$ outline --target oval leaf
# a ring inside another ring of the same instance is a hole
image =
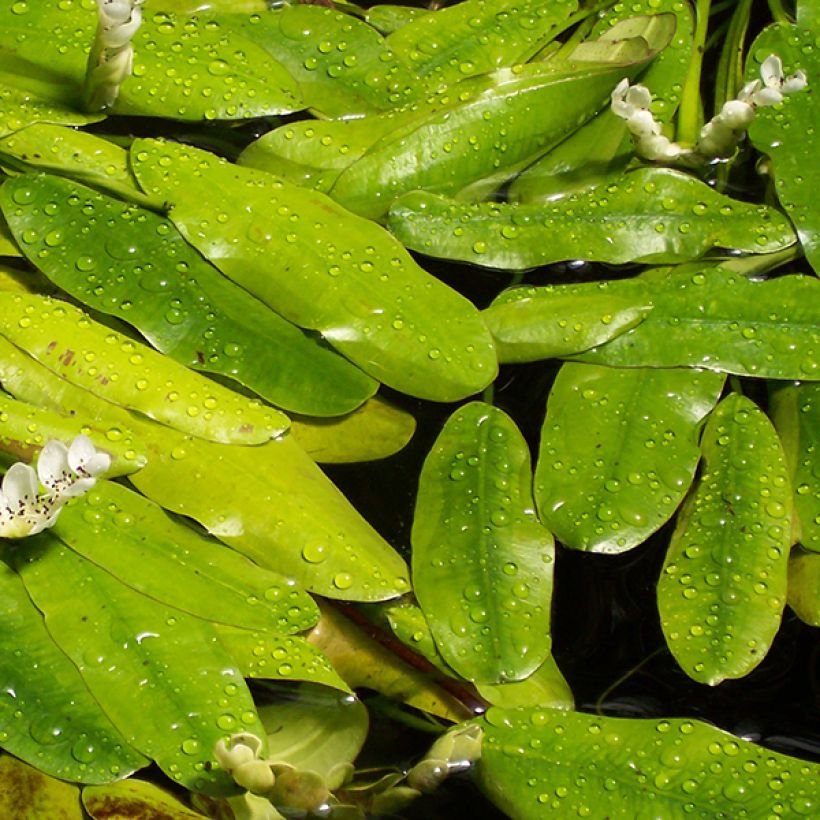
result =
[[[750,280],[729,271],[704,266],[702,272],[683,271],[653,283],[648,293],[653,309],[641,324],[601,346],[578,355],[576,359],[618,367],[696,367],[763,378],[786,379],[817,379],[820,359],[820,283],[815,277],[790,275],[763,282]]]
[[[542,520],[563,544],[571,548],[615,554],[638,546],[670,518],[692,482],[700,454],[697,443],[699,424],[717,402],[723,383],[722,375],[671,369],[618,369],[569,363],[561,368],[551,391],[541,435],[535,478],[535,498]]]
[[[211,119],[238,119],[296,111],[303,105],[297,85],[286,70],[257,45],[216,21],[194,16],[147,10],[135,35],[133,69],[123,82],[114,109],[117,113],[188,120]],[[89,50],[94,42],[97,22],[96,7],[79,0],[67,0],[61,4],[29,3],[23,7],[4,4],[0,12],[0,55],[21,73],[40,72],[59,81],[64,103],[79,105]],[[50,33],[45,41],[42,36],[43,30]],[[182,60],[185,64],[184,72],[179,69]]]
[[[111,720],[136,748],[157,762],[168,776],[187,788],[212,794],[230,794],[236,791],[232,779],[215,765],[213,746],[230,731],[219,724],[228,716],[234,724],[261,737],[262,731],[253,703],[242,677],[207,623],[155,602],[125,586],[51,537],[40,541],[40,549],[19,557],[19,570],[29,594],[45,616],[47,627],[55,641],[76,665],[89,689]]]
[[[0,816],[16,820],[35,820],[39,817],[47,817],[51,820],[83,820],[79,789],[42,773],[36,769],[8,755],[1,755],[0,760]]]
[[[677,170],[645,167],[615,181],[545,204],[525,205],[498,203],[466,204],[420,192],[411,193],[393,203],[387,223],[391,231],[409,248],[434,256],[508,270],[518,270],[575,259],[613,263],[637,262],[676,263],[694,260],[715,247],[760,253],[782,250],[797,241],[788,220],[771,207],[740,202],[713,191],[708,185]]]
[[[490,710],[479,723],[484,729],[481,758],[475,767],[479,785],[502,810],[518,820],[542,820],[547,817],[598,816],[603,806],[607,818],[675,818],[687,816],[764,817],[779,811],[807,817],[815,813],[820,782],[820,766],[768,750],[698,721],[675,719],[625,719],[540,709]]]
[[[392,598],[410,589],[405,562],[368,524],[289,435],[256,447],[235,447],[216,444],[156,428],[153,438],[148,430],[149,464],[134,476],[134,486],[164,508],[192,517],[219,539],[259,564],[296,580],[314,593],[345,600],[374,601]]]
[[[226,278],[188,245],[170,221],[135,205],[126,204],[69,181],[49,176],[20,176],[8,181],[0,190],[0,204],[31,262],[57,285],[93,309],[111,314],[136,327],[157,348],[190,368],[231,377],[271,402],[290,411],[322,416],[349,413],[376,391],[377,383],[341,357],[288,322]],[[55,239],[54,220],[60,220],[59,241]]]
[[[256,444],[286,431],[290,422],[282,413],[245,398],[191,371],[148,347],[94,321],[70,304],[34,294],[0,292],[0,333],[58,375],[107,400],[139,411],[150,417],[190,433],[220,441]]]
[[[441,654],[450,666],[465,678],[483,683],[498,683],[523,679],[542,664],[549,653],[549,617],[552,586],[553,539],[537,520],[533,506],[529,449],[510,417],[492,406],[476,401],[459,409],[447,422],[422,468],[412,530],[414,590]]]
[[[770,156],[778,198],[795,225],[806,257],[816,273],[820,274],[820,221],[816,201],[816,192],[820,183],[820,174],[815,160],[820,149],[816,124],[820,119],[820,96],[817,92],[817,83],[820,76],[820,51],[817,44],[817,32],[800,26],[777,24],[766,28],[751,45],[747,65],[748,79],[758,79],[760,63],[773,53],[783,60],[784,75],[789,76],[798,70],[804,70],[808,76],[809,89],[785,97],[782,105],[761,108],[749,128],[749,136],[756,148]]]
[[[4,563],[0,562],[0,604],[3,614],[0,630],[0,723],[0,746],[46,773],[65,780],[89,783],[104,783],[125,776],[148,763],[120,734],[92,696],[76,668],[57,646],[45,626],[41,615],[31,602],[18,576]],[[27,540],[27,547],[36,549],[39,537]]]
[[[738,394],[730,394],[711,414],[703,433],[704,472],[681,511],[658,585],[658,603],[662,628],[672,654],[690,678],[713,686],[725,679],[742,677],[762,661],[779,627],[786,600],[787,569],[791,529],[792,498],[784,454],[772,424],[753,402]]]
[[[799,551],[794,551],[789,561],[788,580],[788,604],[802,621],[813,626],[820,627],[820,555]]]
[[[255,565],[243,557],[169,517],[160,507],[142,496],[112,482],[99,482],[90,492],[65,508],[53,529],[54,533],[73,550],[109,573],[131,588],[162,603],[207,620],[252,629],[266,629],[281,634],[303,631],[314,625],[318,619],[318,611],[311,598],[291,581]]]
[[[519,289],[501,296],[482,314],[495,340],[500,363],[518,363],[571,355],[607,341],[638,325],[652,308],[649,298],[644,298],[645,305],[640,303],[645,290],[642,282],[629,279],[612,287],[609,281],[566,286]]]
[[[189,809],[168,793],[151,783],[134,779],[102,786],[94,786],[83,788],[82,797],[83,805],[90,816],[96,820],[194,820],[204,820],[205,816]]]
[[[820,471],[818,467],[818,454],[820,450],[820,383],[771,384],[769,411],[784,448],[794,493],[794,506],[799,520],[800,542],[806,549],[820,553]]]
[[[170,215],[187,239],[228,276],[295,324],[319,332],[331,345],[373,377],[398,390],[432,400],[453,401],[479,391],[494,378],[497,366],[491,338],[473,305],[417,266],[406,251],[383,229],[344,210],[323,195],[290,185],[264,172],[234,166],[204,151],[154,140],[137,140],[132,147],[132,163],[141,185],[150,193],[169,198],[175,204]]]

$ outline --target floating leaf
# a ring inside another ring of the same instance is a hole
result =
[[[192,517],[223,542],[265,567],[294,579],[310,591],[333,598],[364,601],[386,600],[409,590],[408,570],[400,556],[376,533],[289,435],[256,447],[225,446],[159,429],[148,440],[149,464],[133,477],[133,483],[140,491],[165,508]]]
[[[255,444],[280,434],[288,428],[290,422],[280,412],[247,399],[190,371],[173,360],[98,323],[70,304],[34,294],[0,292],[0,333],[58,375],[109,401],[140,411],[150,417],[192,433],[219,441]]]
[[[564,364],[551,390],[541,436],[535,479],[535,497],[541,519],[564,546],[597,552],[618,553],[635,547],[670,519],[692,482],[700,454],[697,444],[699,425],[718,400],[724,379],[720,374],[671,369],[619,369],[583,364]]]
[[[323,654],[303,637],[279,635],[267,631],[258,632],[217,625],[217,631],[220,641],[234,660],[244,677],[289,682],[300,681],[318,684],[347,692],[349,688]],[[235,729],[240,730],[240,725],[236,724]]]
[[[608,818],[701,816],[764,817],[778,811],[806,817],[815,813],[820,785],[820,766],[768,750],[698,721],[675,719],[625,719],[538,709],[504,710],[493,708],[477,723],[484,728],[482,755],[474,770],[480,787],[500,809],[518,820],[542,820],[547,817],[597,816],[603,806]]]
[[[433,193],[454,195],[472,183],[505,172],[510,176],[523,163],[528,163],[567,136],[601,108],[613,88],[624,75],[635,76],[640,64],[576,71],[557,75],[548,65],[534,64],[514,69],[501,69],[488,77],[492,82],[492,92],[474,96],[452,109],[433,114],[407,130],[381,139],[360,159],[344,170],[331,189],[330,195],[350,210],[373,219],[384,218],[393,200],[403,194],[420,188]]]
[[[701,272],[682,271],[663,280],[653,281],[648,292],[653,308],[641,324],[601,346],[578,355],[576,359],[618,367],[696,367],[763,378],[786,379],[817,379],[820,327],[820,283],[814,277],[789,275],[765,282],[752,281],[731,272],[705,266]],[[613,283],[613,294],[618,292],[617,283]]]
[[[807,73],[809,86],[807,90],[785,96],[782,105],[761,108],[749,128],[749,136],[756,148],[770,156],[778,198],[796,227],[804,251],[815,272],[820,273],[820,220],[816,203],[816,193],[820,180],[816,159],[820,146],[817,133],[817,124],[820,119],[820,96],[817,92],[817,83],[820,78],[820,50],[817,43],[817,31],[791,25],[777,24],[765,29],[752,44],[747,62],[747,79],[757,79],[760,65],[772,53],[781,58],[786,77],[801,69]]]
[[[4,218],[0,215],[0,257],[19,257],[23,254],[14,240],[10,230]]]
[[[481,684],[477,685],[478,693],[491,704],[505,708],[534,707],[561,709],[573,709],[574,705],[573,695],[551,653],[537,670],[524,680],[497,685]]]
[[[322,615],[319,624],[308,633],[307,639],[330,660],[335,670],[351,688],[368,688],[449,721],[459,722],[472,714],[465,705],[436,682],[432,676],[407,663],[394,651],[390,651],[331,606],[320,605]]]
[[[670,263],[694,260],[716,246],[758,253],[779,251],[797,241],[787,219],[771,207],[740,202],[713,191],[708,185],[679,171],[662,168],[642,168],[604,185],[545,204],[523,205],[500,203],[465,204],[424,192],[409,193],[392,204],[387,225],[406,246],[429,255],[509,270],[519,270],[562,261],[579,259],[612,263],[639,262]]]
[[[365,19],[367,23],[385,35],[393,32],[422,16],[430,13],[430,9],[388,4],[373,5],[365,11]]]
[[[553,538],[536,518],[531,494],[532,478],[528,446],[512,420],[500,410],[478,401],[458,409],[448,420],[422,468],[412,530],[414,589],[438,648],[447,663],[466,679],[483,683],[498,683],[523,679],[542,664],[550,651],[549,616],[552,585]]]
[[[820,383],[805,383],[783,384],[771,385],[769,408],[771,416],[783,446],[794,491],[794,506],[798,517],[800,533],[799,542],[807,549],[820,553],[820,474],[818,470],[818,454],[820,450]]]
[[[115,426],[107,427],[99,422],[91,424],[76,416],[63,415],[25,402],[16,401],[4,394],[0,394],[0,449],[23,461],[32,462],[36,453],[50,440],[56,439],[69,446],[77,435],[84,434],[90,437],[96,449],[106,452],[111,458],[111,463],[105,475],[111,477],[125,475],[141,468],[146,462],[143,443],[137,440],[130,430]]]
[[[331,789],[341,786],[345,775],[352,770],[352,764],[364,743],[367,734],[369,721],[366,706],[353,695],[319,689],[314,686],[302,686],[276,702],[260,707],[259,714],[268,736],[269,760],[286,763],[302,772],[314,772],[322,777]]]
[[[31,262],[43,271],[50,280],[90,307],[115,316],[137,327],[155,347],[193,369],[221,374],[237,380],[267,400],[290,411],[322,416],[349,413],[375,391],[377,383],[337,354],[286,321],[223,276],[187,244],[170,221],[140,207],[115,200],[70,181],[51,176],[21,176],[6,182],[0,190],[0,204]],[[55,219],[62,225],[55,235]]]
[[[344,14],[334,9],[307,5],[286,5],[276,10],[250,16],[241,14],[220,14],[215,18],[256,43],[286,68],[299,84],[306,106],[325,117],[351,117],[391,108],[420,93],[411,71],[390,51],[381,35],[372,27],[350,15]]]
[[[524,63],[570,23],[570,16],[578,7],[576,0],[554,0],[546,4],[537,0],[466,0],[432,14],[426,14],[403,26],[386,38],[386,43],[399,58],[413,68],[419,87],[431,91],[469,76],[486,73],[501,67]]]
[[[497,365],[490,335],[472,304],[416,265],[406,251],[383,229],[344,210],[323,195],[290,185],[264,172],[234,166],[204,151],[155,140],[136,140],[132,149],[132,161],[137,178],[146,190],[174,201],[171,217],[188,240],[228,276],[295,324],[320,332],[331,345],[373,377],[398,390],[431,400],[454,401],[483,389],[495,376]]]
[[[79,789],[47,775],[13,757],[3,754],[0,758],[0,816],[13,820],[35,820],[47,817],[51,820],[83,820]]]
[[[309,629],[318,619],[318,612],[311,598],[291,581],[253,564],[248,560],[169,517],[160,507],[142,496],[114,483],[104,481],[98,483],[90,492],[65,508],[53,529],[54,533],[74,551],[108,572],[129,587],[162,603],[207,620],[252,629],[270,630],[280,635]]]
[[[3,43],[0,37],[0,138],[36,122],[58,123],[66,125],[83,125],[100,121],[105,117],[101,114],[87,114],[48,96],[42,96],[34,91],[27,90],[24,83],[17,87],[18,78],[5,72],[3,68]],[[4,11],[0,8],[0,18]],[[57,90],[56,97],[61,96]]]
[[[789,561],[788,576],[788,593],[787,602],[801,620],[810,625],[820,627],[820,555],[794,550]]]
[[[124,781],[103,786],[91,786],[83,789],[82,796],[83,805],[90,816],[96,820],[135,820],[140,817],[147,820],[196,820],[206,816],[190,810],[169,793],[151,783],[135,779]]]
[[[0,608],[3,613],[0,631],[0,746],[47,774],[67,780],[89,783],[104,783],[124,776],[149,763],[124,738],[102,711],[86,687],[77,669],[54,643],[45,626],[41,615],[30,601],[16,573],[0,561]],[[26,548],[30,549],[40,542],[40,536],[26,540]],[[57,579],[57,586],[65,584],[65,579]],[[0,793],[9,795],[3,788]]]
[[[652,308],[644,284],[637,280],[626,280],[614,284],[607,281],[566,286],[519,289],[503,294],[482,314],[494,338],[500,363],[515,363],[571,355],[607,341],[638,325]],[[641,297],[645,297],[646,304],[641,304]]]
[[[132,73],[123,82],[114,109],[118,113],[188,120],[211,119],[239,119],[296,111],[303,105],[297,86],[289,73],[260,47],[218,21],[148,9],[143,15],[142,24],[134,37],[134,60]],[[79,0],[67,0],[61,4],[43,3],[5,4],[0,11],[0,68],[26,77],[34,73],[42,75],[58,90],[60,102],[79,107],[89,48],[94,41],[97,19],[96,8]],[[73,120],[78,124],[89,120],[83,117]],[[45,41],[42,32],[50,32]]]
[[[21,172],[36,170],[67,176],[110,192],[129,201],[161,207],[162,202],[151,202],[139,189],[129,167],[127,150],[103,138],[63,126],[37,122],[0,140],[0,163]],[[64,228],[68,224],[62,221]]]
[[[307,454],[319,463],[343,463],[369,461],[385,458],[399,451],[408,443],[416,428],[415,418],[377,396],[370,399],[352,413],[341,418],[330,420],[292,417],[290,432]]]
[[[663,631],[672,654],[690,678],[711,685],[744,676],[762,661],[779,627],[786,600],[787,567],[791,532],[792,496],[784,454],[775,430],[758,406],[740,394],[731,394],[711,413],[703,434],[704,472],[681,511],[658,585],[658,603]]]
[[[39,549],[19,555],[19,570],[28,592],[45,617],[48,631],[78,669],[97,702],[134,747],[155,760],[169,777],[187,788],[212,794],[233,794],[236,788],[225,772],[217,769],[212,755],[214,744],[228,732],[220,724],[226,715],[245,730],[261,736],[262,729],[245,683],[208,623],[164,606],[130,589],[50,537],[39,539]]]

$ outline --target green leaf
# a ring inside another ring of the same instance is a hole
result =
[[[810,625],[820,627],[820,555],[794,549],[789,561],[788,576],[788,591],[787,602],[801,620]]]
[[[66,506],[52,531],[75,552],[105,570],[127,586],[155,600],[206,620],[252,629],[270,630],[279,634],[298,632],[309,628],[317,622],[319,614],[311,598],[291,581],[253,564],[243,557],[169,517],[160,507],[142,496],[114,483],[104,481],[98,483],[89,493]]]
[[[578,360],[616,367],[696,367],[763,378],[786,379],[817,379],[820,317],[820,282],[809,276],[788,275],[764,282],[752,281],[731,272],[705,266],[700,272],[684,271],[651,283],[648,292],[653,308],[641,324],[599,347],[578,355]],[[613,283],[613,294],[619,291]]]
[[[466,679],[483,683],[498,683],[523,679],[542,664],[549,653],[549,617],[552,586],[553,537],[536,519],[532,497],[532,478],[528,446],[512,420],[500,410],[478,401],[458,409],[445,425],[422,468],[412,530],[414,589],[438,648],[447,663]]]
[[[138,818],[162,820],[196,820],[205,816],[189,809],[169,793],[151,783],[135,779],[131,779],[103,786],[92,786],[84,788],[82,794],[83,805],[90,816],[96,820],[134,820]]]
[[[0,214],[0,257],[21,257],[22,253],[14,239],[10,230],[4,218]]]
[[[324,655],[304,638],[298,636],[275,634],[268,631],[258,632],[218,625],[217,631],[220,641],[233,659],[244,677],[249,678],[290,682],[299,681],[317,684],[348,692],[349,688]]]
[[[158,349],[191,368],[231,377],[272,403],[291,411],[320,416],[349,413],[376,391],[377,383],[316,339],[299,330],[222,275],[187,244],[170,221],[138,206],[121,202],[64,179],[51,176],[21,176],[7,181],[0,189],[0,205],[30,261],[57,285],[95,310],[113,315],[135,326]],[[55,219],[61,222],[55,237]]]
[[[558,195],[566,195],[619,175],[633,154],[632,142],[628,135],[625,123],[607,108],[519,175],[509,186],[508,199],[513,202],[530,203],[544,203]],[[589,35],[590,39],[617,33],[614,27],[637,14],[655,15],[671,13],[675,15],[675,30],[673,38],[641,75],[641,83],[652,90],[652,112],[658,122],[668,122],[676,110],[681,90],[680,77],[686,73],[692,48],[693,18],[691,6],[675,0],[638,0],[630,3],[618,3],[604,10]],[[651,18],[653,26],[658,24]]]
[[[816,810],[820,776],[819,766],[762,748],[704,723],[683,719],[625,719],[537,709],[502,710],[493,708],[478,722],[484,729],[481,758],[474,769],[480,788],[514,820],[541,820],[546,817],[603,816],[602,811],[608,818],[765,817],[777,812],[809,817]]]
[[[789,76],[799,69],[806,71],[809,87],[803,91],[786,95],[782,105],[761,108],[749,128],[749,136],[756,148],[770,156],[778,198],[796,227],[806,257],[816,272],[820,275],[820,218],[816,204],[816,193],[820,180],[820,176],[815,159],[820,148],[816,124],[820,121],[820,97],[817,92],[817,83],[820,76],[820,51],[817,45],[817,32],[801,27],[778,24],[766,28],[752,44],[747,62],[747,79],[758,79],[760,64],[772,53],[782,58],[785,76]]]
[[[355,696],[302,685],[277,702],[260,707],[259,714],[268,736],[269,760],[286,763],[303,772],[314,772],[322,777],[331,789],[341,786],[343,776],[349,771],[366,738],[369,722],[367,708]]]
[[[725,378],[718,374],[672,369],[618,369],[582,364],[564,364],[551,390],[541,434],[535,478],[535,496],[540,517],[561,543],[571,548],[606,553],[621,553],[640,544],[671,517],[692,482],[700,454],[697,444],[698,426],[717,401]]]
[[[3,695],[0,699],[0,746],[47,774],[67,780],[89,783],[102,783],[125,776],[149,762],[133,749],[102,711],[86,687],[76,668],[55,644],[44,624],[40,613],[35,609],[17,575],[0,561],[0,605],[3,615],[0,631],[0,679]],[[33,538],[26,541],[27,548],[33,548],[39,541]]]
[[[0,333],[59,376],[107,400],[133,409],[187,432],[219,441],[255,444],[280,434],[288,428],[290,422],[282,413],[245,398],[187,369],[173,360],[98,323],[70,304],[34,294],[0,292]],[[55,228],[53,233],[62,238],[61,229]]]
[[[798,383],[790,384],[776,383],[770,385],[769,410],[784,449],[791,482],[794,492],[794,507],[798,518],[800,534],[799,541],[808,550],[820,552],[820,471],[818,467],[818,454],[820,450],[820,383]]]
[[[383,613],[392,631],[400,641],[427,660],[444,674],[453,677],[458,676],[443,658],[436,645],[427,620],[421,608],[408,602],[404,598],[394,603],[390,602],[383,605]]]
[[[658,586],[658,603],[662,628],[672,654],[690,678],[711,685],[744,676],[762,661],[779,627],[786,600],[787,567],[791,532],[792,496],[784,454],[776,432],[765,415],[753,402],[739,394],[731,394],[711,413],[703,433],[704,472],[679,515]]]
[[[311,419],[304,417],[292,417],[290,432],[299,444],[311,458],[320,463],[343,463],[369,461],[385,458],[398,452],[409,442],[416,428],[416,421],[411,415],[377,396],[370,399],[352,413],[337,419]]]
[[[189,120],[210,119],[238,119],[297,111],[303,105],[298,88],[288,72],[257,45],[217,21],[194,16],[147,10],[134,39],[134,60],[132,73],[124,80],[114,109],[115,113]],[[67,0],[61,4],[29,3],[23,8],[8,2],[0,10],[0,71],[13,71],[23,77],[39,71],[59,90],[61,102],[78,107],[90,48],[95,38],[97,8],[80,0]],[[49,31],[49,38],[43,39],[43,31]]]
[[[27,89],[24,84],[17,86],[18,78],[11,74],[6,73],[3,69],[3,52],[2,35],[0,35],[0,137],[7,135],[34,123],[43,122],[70,125],[83,125],[100,121],[105,117],[101,114],[89,114],[81,112],[59,100],[59,90],[56,95],[58,99]],[[4,11],[0,8],[0,18]]]
[[[652,309],[644,284],[639,279],[614,282],[605,281],[565,286],[532,287],[502,293],[482,315],[495,340],[499,361],[503,363],[518,363],[571,355],[603,343],[638,325]]]
[[[149,446],[149,464],[133,477],[134,486],[164,508],[192,517],[216,537],[261,566],[289,576],[316,594],[347,600],[373,601],[391,598],[408,590],[407,569],[402,559],[368,524],[289,435],[255,447],[224,446],[157,428],[143,431]]]
[[[384,218],[393,200],[403,194],[420,188],[433,193],[453,195],[484,178],[509,175],[565,138],[602,107],[616,84],[624,75],[635,76],[641,64],[577,70],[566,74],[556,74],[549,65],[533,64],[513,69],[501,69],[483,80],[492,82],[492,92],[472,96],[456,107],[432,114],[406,130],[383,137],[360,159],[342,172],[330,191],[332,197],[350,210],[373,219]]]
[[[570,23],[570,16],[578,7],[577,0],[553,0],[549,4],[536,0],[466,0],[432,14],[423,15],[388,36],[385,41],[391,50],[414,70],[420,87],[433,92],[440,86],[452,84],[465,77],[486,73],[502,67],[526,62]]]
[[[349,213],[323,195],[284,182],[264,172],[234,166],[207,152],[157,140],[136,140],[132,149],[132,163],[140,184],[151,193],[170,199],[175,204],[170,215],[185,237],[229,277],[298,326],[318,331],[331,345],[373,377],[398,390],[431,400],[454,401],[479,391],[494,378],[497,366],[492,341],[476,309],[465,299],[421,269],[393,237],[378,226]]]
[[[79,789],[45,774],[15,758],[5,754],[0,757],[0,816],[17,820],[36,820],[47,817],[51,820],[83,820]]]
[[[796,242],[789,221],[773,208],[733,200],[712,190],[708,185],[681,172],[663,168],[642,168],[610,183],[545,204],[524,205],[500,203],[465,204],[423,192],[409,193],[392,204],[387,223],[391,231],[409,248],[434,256],[508,270],[519,270],[562,261],[579,259],[612,263],[638,262],[674,263],[694,260],[713,248],[720,247],[758,253],[782,250]]]
[[[333,607],[320,603],[322,615],[319,623],[308,635],[308,640],[328,658],[336,671],[352,689],[367,688],[431,714],[452,722],[463,720],[471,714],[469,709],[449,691],[438,684],[430,673],[419,669],[416,661],[412,666],[394,650],[389,650]]]
[[[551,653],[539,668],[524,680],[497,685],[481,684],[477,685],[478,693],[491,704],[505,708],[537,707],[571,710],[574,706],[574,699],[571,691]]]
[[[139,189],[128,164],[128,154],[127,150],[103,138],[63,126],[37,122],[0,140],[0,161],[5,166],[21,172],[42,171],[67,176],[106,191],[130,201],[161,207],[162,202],[150,202]]]
[[[263,48],[295,78],[302,92],[305,105],[322,116],[331,118],[357,116],[394,107],[420,94],[412,72],[390,51],[381,35],[373,28],[362,21],[333,9],[307,5],[286,5],[277,10],[251,16],[240,14],[218,14],[215,18]]]
[[[394,32],[421,16],[431,13],[429,9],[389,4],[373,5],[365,11],[365,19],[367,23],[385,35]]]
[[[230,794],[236,790],[231,777],[217,768],[212,754],[215,743],[229,732],[221,724],[242,725],[242,729],[261,736],[262,728],[242,677],[207,623],[162,605],[134,591],[49,536],[38,540],[38,549],[19,555],[18,567],[29,595],[44,615],[50,635],[80,671],[87,686],[113,723],[137,749],[156,761],[167,775],[184,787],[212,794]]]
[[[112,426],[108,427],[100,420],[91,424],[75,415],[65,415],[24,402],[17,401],[4,394],[0,394],[0,450],[26,462],[33,461],[35,455],[51,439],[59,440],[68,446],[79,433],[90,437],[96,448],[105,452],[111,457],[111,464],[106,474],[109,478],[128,474],[140,469],[146,462],[143,443],[138,440],[129,429]]]

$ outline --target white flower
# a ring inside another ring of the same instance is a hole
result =
[[[57,440],[50,440],[42,449],[38,459],[36,472],[31,466],[19,462],[12,465],[4,477],[0,494],[0,537],[19,538],[36,534],[53,525],[67,500],[83,494],[95,484],[96,478],[110,467],[111,459],[108,454],[97,451],[88,437],[84,435],[77,435],[69,447]],[[45,489],[45,493],[40,493],[40,483]]]
[[[232,735],[227,743],[223,740],[218,741],[214,748],[214,756],[221,767],[232,776],[236,784],[255,794],[263,794],[270,791],[276,781],[270,764],[261,759],[263,745],[261,739],[254,734],[245,732]]]
[[[792,93],[802,90],[807,84],[807,78],[804,71],[798,71],[788,79],[784,77],[782,60],[777,55],[773,54],[767,57],[761,65],[760,73],[763,86],[756,89],[752,96],[753,103],[760,107],[777,104],[783,101],[783,96]]]

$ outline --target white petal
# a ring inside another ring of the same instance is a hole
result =
[[[14,513],[22,506],[27,506],[36,498],[38,491],[38,481],[36,473],[32,467],[21,462],[17,462],[10,467],[5,476],[2,483],[2,490],[6,497],[9,506]]]
[[[768,56],[761,65],[760,72],[764,85],[768,87],[779,87],[784,79],[782,60],[777,55],[773,54]]]
[[[643,137],[657,135],[661,133],[661,125],[655,121],[653,115],[648,111],[645,110],[634,113],[627,121],[627,125],[631,133]]]
[[[85,467],[86,472],[93,476],[97,476],[107,471],[111,465],[111,457],[106,453],[97,451],[93,457],[86,462]]]
[[[66,499],[82,496],[96,484],[96,480],[94,477],[78,478],[60,489],[54,497],[55,500],[59,501]]]
[[[745,130],[754,118],[755,114],[754,108],[747,103],[739,100],[730,100],[725,103],[719,115],[722,120],[730,127],[735,130]]]
[[[759,107],[764,107],[778,104],[783,101],[783,96],[780,90],[772,87],[764,87],[758,91],[753,95],[752,102]]]
[[[57,440],[50,440],[41,450],[37,463],[37,471],[40,483],[47,487],[53,487],[55,483],[64,477],[69,469],[68,458],[68,448],[61,442]]]
[[[85,469],[86,462],[90,461],[97,452],[92,442],[87,436],[80,434],[74,438],[68,450],[68,461],[69,465],[74,472]]]
[[[738,100],[744,102],[750,102],[754,94],[759,91],[762,86],[761,80],[754,80],[754,81],[747,83],[741,90],[738,95]]]
[[[651,103],[652,97],[649,89],[645,86],[639,84],[634,86],[630,87],[626,95],[626,103],[641,109],[648,109]]]
[[[800,70],[783,82],[782,89],[781,89],[784,94],[794,93],[794,92],[803,90],[807,84],[807,76],[805,72]]]

